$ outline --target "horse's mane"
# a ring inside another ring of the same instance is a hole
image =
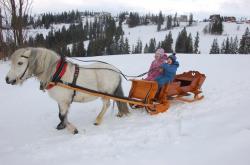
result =
[[[29,69],[30,72],[37,77],[43,86],[45,88],[51,79],[55,70],[55,66],[60,57],[57,53],[51,50],[44,48],[28,48],[26,49],[30,50],[29,64],[30,64]]]

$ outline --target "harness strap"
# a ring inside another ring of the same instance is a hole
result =
[[[60,81],[61,77],[62,77],[66,70],[66,67],[67,63],[64,58],[61,58],[59,63],[57,64],[56,71],[53,76],[52,78],[52,82],[56,82],[55,83],[59,81]]]
[[[56,70],[52,78],[51,82],[52,82],[56,83],[60,81],[62,77],[65,73],[67,68],[67,63],[63,57],[62,57],[58,63],[57,62]],[[50,84],[45,88],[48,90],[54,87],[55,85]]]
[[[72,84],[74,87],[76,84],[76,83],[79,73],[79,67],[76,63],[75,65],[75,70],[73,79]],[[74,90],[73,93],[71,101],[72,103],[76,94],[76,90]]]

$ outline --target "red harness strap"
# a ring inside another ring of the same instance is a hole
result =
[[[63,61],[65,60],[60,59],[60,60],[57,64],[55,73],[53,74],[53,78],[56,73],[57,73],[60,66],[61,65],[63,65],[63,67],[60,72],[58,76],[59,80],[62,78],[66,71],[67,67],[67,62]],[[45,88],[48,90],[54,87],[55,85],[50,84]]]

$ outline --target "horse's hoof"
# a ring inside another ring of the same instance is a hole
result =
[[[58,124],[56,128],[58,130],[59,130],[63,129],[67,126],[61,122],[61,123]]]
[[[95,122],[94,125],[96,126],[101,125],[99,123]]]
[[[78,130],[76,128],[73,132],[73,134],[78,134]]]
[[[123,115],[124,114],[118,113],[116,116],[121,118]]]

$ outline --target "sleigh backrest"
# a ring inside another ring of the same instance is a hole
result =
[[[168,96],[181,95],[188,92],[192,92],[196,91],[200,89],[205,79],[206,78],[204,74],[202,74],[197,71],[188,71],[190,72],[185,72],[181,74],[175,76],[175,78],[173,82],[165,85],[162,90],[161,93],[162,97],[163,95]]]

